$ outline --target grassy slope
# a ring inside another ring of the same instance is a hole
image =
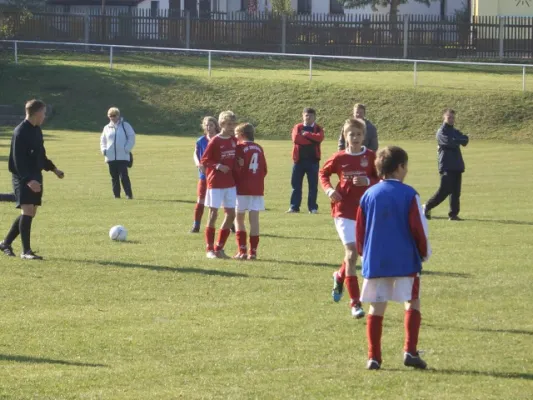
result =
[[[38,96],[55,106],[56,114],[49,126],[57,129],[100,130],[105,121],[107,106],[118,105],[140,133],[189,135],[197,133],[200,118],[206,114],[217,114],[221,109],[234,109],[241,119],[255,123],[263,137],[277,138],[286,136],[304,106],[314,106],[329,136],[334,138],[354,102],[363,101],[369,106],[369,117],[378,125],[381,138],[420,139],[432,138],[440,120],[440,111],[450,105],[459,111],[459,127],[477,138],[533,142],[532,125],[533,93],[521,93],[521,71],[513,68],[419,66],[419,87],[413,90],[412,66],[402,65],[358,63],[316,63],[313,83],[308,83],[307,64],[303,61],[283,61],[264,59],[213,59],[213,77],[207,79],[206,58],[115,54],[115,70],[109,70],[106,56],[66,55],[35,56],[22,54],[19,67],[6,63],[0,64],[0,104],[19,104],[29,97]],[[528,88],[533,87],[533,81],[528,78]]]
[[[330,276],[343,254],[332,223],[325,194],[319,193],[320,215],[287,215],[290,173],[289,144],[285,141],[263,141],[270,167],[266,190],[268,211],[263,214],[259,262],[206,261],[201,235],[187,235],[195,196],[195,172],[189,156],[194,139],[140,135],[132,175],[136,201],[130,202],[112,200],[107,170],[97,151],[99,135],[81,132],[48,131],[48,152],[68,176],[63,182],[46,175],[45,203],[34,225],[33,246],[48,258],[43,264],[0,259],[2,281],[0,323],[0,397],[8,399],[42,398],[59,399],[243,399],[340,398],[421,399],[529,399],[533,388],[533,317],[529,303],[532,275],[530,266],[532,211],[528,203],[533,194],[520,172],[529,169],[532,147],[477,142],[465,150],[469,170],[464,178],[463,215],[468,221],[458,224],[443,220],[447,207],[437,209],[430,228],[435,257],[427,264],[423,284],[424,319],[420,345],[433,370],[422,373],[405,369],[401,364],[402,314],[400,305],[390,305],[384,328],[384,370],[374,374],[364,370],[366,350],[364,321],[351,321],[346,301],[334,305],[330,299]],[[434,142],[400,141],[411,156],[409,180],[426,200],[436,185]],[[122,223],[130,230],[130,243],[112,243],[106,236],[110,225]],[[15,213],[10,204],[0,204],[0,230],[4,233]],[[0,190],[9,188],[9,176],[0,168]],[[6,156],[7,137],[0,139],[0,156]],[[326,142],[324,152],[333,152],[334,141]],[[230,253],[236,248],[232,236],[227,247]],[[486,163],[486,159],[509,160],[514,162]]]

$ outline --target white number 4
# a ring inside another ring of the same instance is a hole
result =
[[[253,171],[253,174],[257,174],[256,173],[259,167],[258,160],[258,153],[254,153],[252,156],[249,166],[249,169]]]

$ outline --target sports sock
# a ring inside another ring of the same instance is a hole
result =
[[[370,313],[367,317],[367,330],[366,328],[368,347],[368,358],[376,360],[380,363],[382,362],[381,351],[381,341],[383,320],[383,316],[371,315]]]
[[[344,259],[343,261],[340,268],[337,272],[337,279],[339,283],[344,283],[344,281],[346,277],[346,263]]]
[[[4,240],[5,245],[11,245],[13,241],[17,238],[20,233],[20,220],[22,216],[20,214],[14,221],[9,231]]]
[[[354,307],[355,306],[360,305],[360,294],[357,276],[347,276],[345,280],[345,284],[347,288],[350,299],[350,307]]]
[[[256,255],[260,238],[258,234],[257,236],[250,236],[250,254],[252,255]]]
[[[404,321],[405,338],[404,347],[404,351],[409,353],[415,355],[417,351],[417,346],[419,333],[421,322],[421,313],[417,310],[413,309],[405,310]]]
[[[240,254],[246,254],[247,252],[247,232],[245,231],[237,231],[236,234],[236,238],[237,242],[238,250]]]
[[[195,226],[197,226],[199,227],[200,225],[204,210],[204,204],[200,204],[198,202],[195,206],[194,213],[194,220]]]
[[[30,241],[31,233],[31,228],[33,217],[28,215],[21,215],[19,226],[22,243],[23,250],[23,254],[25,254],[31,250],[31,245]]]
[[[223,249],[230,234],[230,229],[220,229],[218,235],[218,237],[217,242],[215,247],[215,251],[219,251]]]
[[[205,234],[206,248],[207,251],[214,251],[215,247],[214,246],[215,235],[216,229],[211,227],[207,226],[205,230]]]

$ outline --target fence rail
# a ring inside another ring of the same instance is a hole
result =
[[[35,12],[29,14],[0,8],[0,34],[4,33],[4,39],[23,40],[34,40],[128,45],[230,50],[375,57],[431,59],[477,58],[488,59],[533,59],[533,17],[500,17],[486,16],[469,19],[453,17],[442,19],[438,16],[404,15],[400,16],[343,14],[339,15],[280,15],[269,13],[210,13],[196,16],[183,11],[166,10],[157,12],[142,10],[116,10],[105,15],[89,12],[81,13]]]
[[[41,48],[63,46],[69,48],[83,47],[87,50],[94,48],[99,50],[104,49],[108,49],[109,53],[109,66],[112,70],[114,66],[114,49],[122,49],[132,51],[149,51],[182,53],[207,54],[207,74],[211,78],[212,70],[212,54],[222,55],[245,56],[278,57],[283,57],[304,58],[309,60],[309,80],[313,80],[313,59],[341,60],[351,60],[381,62],[410,63],[413,64],[413,83],[416,88],[418,80],[418,66],[421,64],[431,64],[452,65],[475,66],[514,67],[520,67],[522,70],[522,91],[526,92],[526,73],[527,68],[533,68],[533,64],[482,62],[449,61],[437,60],[411,59],[373,57],[321,55],[311,54],[289,53],[239,51],[208,49],[197,49],[143,46],[122,45],[87,43],[45,41],[32,41],[0,40],[1,44],[12,45],[14,61],[17,65],[19,62],[19,45],[34,46]]]

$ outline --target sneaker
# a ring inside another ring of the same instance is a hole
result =
[[[301,211],[297,210],[290,208],[290,209],[285,212],[288,213],[298,213]]]
[[[199,233],[200,231],[200,226],[195,224],[194,224],[189,233]]]
[[[5,245],[3,241],[1,242],[0,243],[0,251],[2,251],[6,256],[15,257],[15,253],[13,251],[12,246],[6,244]]]
[[[416,369],[426,369],[427,367],[427,363],[423,360],[421,358],[418,351],[417,351],[415,355],[410,354],[412,353],[405,352],[404,355],[404,365],[409,367],[413,367]]]
[[[337,272],[333,272],[333,282],[332,297],[334,302],[339,302],[343,296],[344,282],[339,282],[337,278]]]
[[[369,359],[367,362],[366,368],[369,370],[379,370],[381,366],[381,363],[378,361],[374,359]]]
[[[463,219],[456,215],[451,215],[453,216],[449,216],[449,221],[463,221]]]
[[[21,259],[32,260],[43,260],[43,257],[40,256],[36,254],[32,251],[31,250],[27,252],[22,254],[21,255]]]
[[[249,254],[247,257],[248,260],[255,260],[257,259],[257,255],[255,254]]]
[[[310,210],[309,213],[312,214],[318,214],[318,210],[316,209],[312,209],[314,210]]]
[[[216,259],[217,257],[216,253],[213,251],[211,250],[206,253],[206,257],[209,259]]]
[[[245,253],[239,253],[241,252],[237,253],[234,257],[233,255],[233,259],[238,260],[246,260],[247,258],[247,254]]]
[[[356,305],[351,308],[352,317],[356,319],[360,319],[364,317],[365,315],[365,313],[361,306],[362,305]]]
[[[129,200],[133,200],[133,196],[127,196],[125,197]]]
[[[424,216],[425,216],[427,220],[431,220],[431,212],[429,209],[428,211],[425,203],[424,205],[422,205],[423,210],[424,214]]]
[[[230,257],[226,255],[223,249],[222,249],[215,252],[216,257],[222,259],[229,259]]]

